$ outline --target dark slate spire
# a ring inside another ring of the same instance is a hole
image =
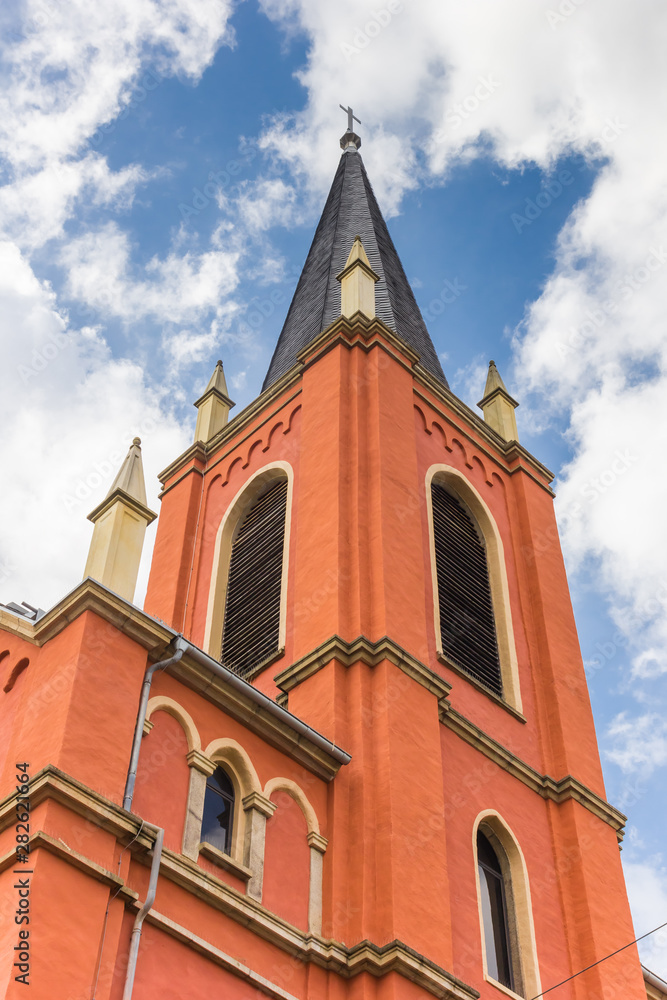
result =
[[[340,141],[344,151],[311,246],[264,382],[264,390],[276,381],[296,362],[296,354],[341,315],[341,286],[335,277],[343,270],[356,236],[360,236],[371,266],[380,277],[375,287],[376,313],[379,319],[419,354],[422,365],[441,382],[448,384],[421,314],[378,205],[358,150],[360,139],[352,132],[347,132]]]

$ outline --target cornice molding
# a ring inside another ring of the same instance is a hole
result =
[[[197,661],[186,651],[181,660],[166,669],[170,674],[266,741],[302,765],[312,773],[328,782],[334,778],[342,762],[288,723],[290,718],[286,712],[284,719],[272,714],[260,705],[240,688],[225,681],[220,675],[214,674],[205,666]]]
[[[313,848],[319,853],[325,855],[328,844],[328,840],[320,834],[315,831],[310,831],[307,835],[307,841],[309,846]]]
[[[464,425],[453,422],[452,415],[438,410],[433,399],[426,395],[415,385],[414,391],[416,396],[447,420],[478,449],[494,462],[500,462],[505,466],[504,470],[510,476],[522,470],[553,497],[555,494],[549,484],[554,480],[554,474],[517,441],[506,441],[476,413],[419,365],[415,371],[415,379],[435,396],[438,403],[444,403],[452,410],[454,415],[463,419]],[[471,435],[465,424],[472,425],[483,440],[479,441]]]
[[[290,715],[286,713],[279,717],[264,709],[237,685],[227,682],[223,676],[215,675],[187,650],[181,660],[168,669],[171,674],[259,736],[326,781],[332,780],[341,765],[340,760],[310,739],[294,725],[290,724]],[[36,623],[26,622],[6,612],[0,614],[0,627],[40,647],[60,632],[85,611],[91,611],[142,646],[153,660],[160,659],[178,634],[92,579],[87,579]]]
[[[267,910],[257,901],[234,889],[184,856],[164,848],[159,874],[304,963],[311,963],[348,979],[365,971],[378,978],[394,971],[442,1000],[478,1000],[479,993],[436,964],[398,940],[381,946],[365,939],[352,946],[301,931]],[[31,783],[31,804],[33,808],[46,799],[58,801],[99,828],[113,834],[122,841],[140,863],[148,865],[154,836],[142,830],[143,821],[64,773],[49,766],[37,774]],[[255,985],[263,992],[284,1000],[292,997],[164,914],[151,909],[146,920]],[[30,841],[31,849],[44,848],[94,878],[116,888],[128,906],[136,910],[139,905],[138,894],[119,877],[42,831],[34,831]],[[16,792],[0,803],[0,829],[12,826],[15,820]],[[16,853],[12,851],[0,859],[0,867],[14,866]]]
[[[337,342],[345,341],[353,343],[361,339],[368,344],[384,339],[406,360],[396,357],[397,361],[411,370],[415,380],[432,393],[438,401],[446,403],[455,414],[472,426],[491,450],[486,449],[486,454],[497,461],[504,459],[507,464],[516,459],[523,460],[530,468],[520,467],[553,495],[549,485],[555,475],[526,449],[516,441],[508,442],[421,364],[418,354],[405,342],[376,317],[370,320],[360,312],[350,318],[340,317],[302,349],[297,356],[304,368],[311,365]],[[471,437],[464,428],[458,428],[478,447],[485,451],[485,446]],[[416,387],[414,391],[430,405],[434,405],[432,400],[421,394]],[[520,470],[507,468],[510,474]]]
[[[439,701],[446,699],[452,686],[428,667],[415,658],[386,635],[375,642],[362,635],[348,643],[335,634],[323,644],[282,671],[274,679],[278,686],[285,694],[326,666],[335,659],[347,668],[361,661],[370,666],[375,666],[385,660],[392,663],[408,676],[437,697]]]
[[[213,775],[218,764],[205,756],[200,750],[195,748],[189,751],[186,756],[186,760],[188,765],[208,777]]]
[[[246,882],[250,881],[253,875],[251,870],[220,850],[209,842],[205,841],[199,843],[198,847],[199,853],[240,880]]]
[[[149,525],[159,516],[144,504],[121,488],[116,488],[113,492],[106,497],[86,518],[94,523],[98,520],[117,503],[121,503],[135,513]]]
[[[272,801],[260,792],[254,790],[242,799],[242,803],[244,811],[255,809],[267,818],[271,817],[277,809],[277,804]]]
[[[54,838],[41,829],[31,835],[29,843],[31,852],[37,849],[43,849],[100,882],[117,890],[113,897],[119,897],[129,906],[139,899],[139,894],[128,886],[121,877],[74,850],[61,841]],[[10,868],[16,868],[16,851],[12,850],[0,858],[0,872]]]
[[[343,342],[352,346],[361,339],[367,346],[382,340],[388,342],[395,351],[406,359],[405,363],[398,359],[407,368],[412,368],[419,362],[419,355],[403,340],[377,317],[369,318],[362,312],[356,312],[352,317],[340,316],[335,320],[297,354],[297,358],[304,369],[311,366],[320,357],[331,349],[336,343]]]
[[[202,467],[198,472],[209,471],[228,456],[236,448],[272,419],[301,393],[301,387],[285,398],[281,398],[284,392],[294,383],[299,381],[304,366],[300,365],[294,368],[242,410],[206,443],[197,442],[191,446],[158,474],[159,481],[163,484],[162,497],[180,481],[181,477],[165,488],[164,484],[194,459],[198,459]],[[247,427],[261,411],[277,400],[281,403],[276,409],[272,409],[259,424],[255,425],[241,439],[236,439],[236,435]],[[229,443],[229,447],[225,452],[219,450]],[[187,470],[184,474],[194,471],[194,467]],[[211,458],[216,460],[209,464]]]
[[[386,636],[374,643],[362,635],[349,643],[337,636],[333,637],[277,675],[274,679],[284,695],[335,660],[347,668],[361,661],[372,667],[384,660],[392,662],[409,677],[434,694],[438,701],[440,721],[456,734],[541,796],[559,804],[570,799],[575,800],[613,828],[621,842],[626,821],[625,815],[574,777],[568,775],[558,780],[542,774],[500,744],[452,707],[447,698],[452,686]],[[524,716],[517,716],[524,722]]]
[[[91,611],[134,640],[156,658],[167,648],[175,634],[170,628],[93,579],[86,578],[34,624],[0,609],[0,629],[10,632],[40,647],[64,630],[69,624],[86,611]]]
[[[647,1000],[667,1000],[667,983],[642,966],[642,971],[647,994]]]
[[[440,705],[440,721],[457,735],[542,797],[558,804],[573,799],[614,829],[620,842],[623,838],[623,833],[627,817],[617,809],[570,774],[558,780],[548,775],[543,775],[499,743],[445,702]]]
[[[369,319],[360,312],[351,317],[339,317],[299,352],[296,364],[236,416],[205,445],[200,442],[193,444],[158,475],[163,486],[190,462],[197,461],[205,468],[211,457],[221,461],[246,438],[232,441],[263,409],[280,399],[280,408],[268,414],[264,423],[272,418],[301,391],[300,387],[287,399],[281,399],[282,394],[301,380],[303,372],[338,343],[343,343],[348,347],[358,346],[368,350],[375,345],[382,347],[400,364],[411,372],[416,382],[415,393],[436,410],[434,399],[420,391],[419,386],[428,390],[438,403],[445,403],[449,409],[477,432],[482,442],[471,436],[466,426],[456,425],[458,430],[490,458],[505,463],[508,475],[524,471],[553,496],[549,483],[553,480],[554,474],[518,442],[507,442],[446,386],[425,369],[415,351],[377,317]],[[180,477],[162,491],[161,497],[180,481]],[[231,447],[221,455],[216,454],[228,442]],[[183,473],[203,470],[192,466]],[[254,434],[259,427],[253,427],[249,434]]]

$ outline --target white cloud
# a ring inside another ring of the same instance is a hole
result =
[[[181,427],[171,411],[166,387],[155,388],[138,362],[112,352],[100,326],[78,328],[63,309],[54,287],[38,279],[32,255],[50,241],[56,245],[50,257],[68,263],[72,296],[102,307],[89,315],[95,321],[148,319],[164,327],[167,350],[176,324],[198,322],[206,313],[224,317],[224,299],[236,285],[236,253],[214,245],[200,253],[176,249],[143,263],[131,259],[131,239],[114,221],[77,239],[62,252],[67,224],[92,207],[123,213],[130,209],[137,189],[160,175],[135,163],[113,170],[96,149],[103,131],[113,130],[116,117],[135,113],[169,75],[198,80],[221,44],[233,44],[228,0],[119,0],[112,5],[96,6],[76,0],[66,3],[25,0],[3,31],[0,102],[0,320],[3,365],[0,369],[0,413],[3,429],[0,460],[11,473],[11,487],[0,495],[0,599],[25,599],[48,607],[81,578],[91,529],[84,517],[104,495],[134,435],[142,436],[149,503],[157,506],[156,473],[190,442],[189,429]],[[140,600],[155,528],[149,530],[138,594]],[[180,361],[181,347],[170,352]]]
[[[58,310],[53,290],[39,282],[16,247],[0,243],[0,311],[14,333],[5,346],[5,363],[2,368],[2,460],[11,472],[11,486],[0,493],[0,523],[4,526],[0,562],[0,600],[23,599],[49,607],[82,578],[91,529],[85,517],[104,496],[134,435],[142,437],[149,504],[157,506],[156,473],[189,443],[188,434],[169,413],[162,394],[147,384],[141,367],[129,361],[113,358],[104,340],[93,329],[71,330]],[[149,557],[154,529],[150,530],[145,560]]]
[[[0,154],[7,158],[16,171],[30,171],[52,160],[62,161],[76,154],[101,125],[114,119],[131,100],[144,101],[161,75],[180,75],[196,80],[211,61],[220,43],[234,41],[227,22],[232,5],[224,0],[118,0],[104,7],[76,0],[45,5],[39,0],[28,0],[23,6],[23,21],[18,27],[19,40],[5,46],[3,55],[10,84],[0,97]],[[156,68],[155,78],[144,79],[146,63]]]
[[[292,182],[321,197],[330,182],[332,150],[345,124],[331,119],[338,102],[351,103],[361,120],[362,152],[383,209],[390,215],[399,210],[402,196],[417,184],[444,182],[452,165],[484,155],[507,168],[540,167],[558,199],[558,158],[577,152],[598,169],[590,194],[575,208],[559,236],[553,271],[515,336],[515,392],[536,425],[550,418],[568,422],[572,459],[558,477],[558,509],[569,566],[595,567],[595,581],[631,649],[633,695],[653,702],[650,713],[617,717],[609,734],[611,759],[635,779],[666,763],[667,740],[654,681],[663,672],[666,625],[667,482],[660,465],[667,448],[667,182],[664,171],[667,148],[662,122],[667,101],[667,66],[664,55],[667,7],[658,0],[592,0],[569,6],[570,16],[552,16],[563,6],[546,0],[478,0],[473,5],[437,0],[392,5],[392,17],[374,25],[380,5],[364,0],[340,0],[334,5],[298,0],[262,0],[262,8],[289,33],[305,31],[309,43],[307,64],[298,76],[308,92],[304,112],[270,122],[261,142]],[[652,883],[649,869],[637,870],[632,898],[637,924],[646,930],[667,913],[666,875]],[[656,969],[667,970],[667,952],[654,944]],[[517,239],[540,219],[518,224]],[[656,904],[658,914],[645,914],[646,899]]]
[[[667,869],[660,858],[641,861],[624,859],[623,865],[636,934],[641,936],[666,922],[667,918]],[[657,974],[667,975],[667,928],[652,935],[638,945],[642,963]]]
[[[240,252],[215,249],[197,254],[188,251],[178,254],[172,252],[163,258],[154,257],[143,266],[144,279],[131,273],[131,251],[129,235],[110,221],[100,229],[88,232],[68,243],[61,252],[61,261],[67,271],[67,294],[96,309],[102,309],[109,315],[130,322],[149,316],[160,322],[184,323],[216,310],[238,285],[237,266]]]
[[[51,162],[41,170],[24,176],[9,185],[0,188],[0,211],[2,215],[2,227],[22,248],[32,250],[42,247],[47,241],[63,237],[63,225],[71,216],[76,205],[83,200],[90,205],[110,207],[117,210],[126,210],[131,207],[137,186],[155,176],[137,165],[132,165],[115,172],[110,170],[107,161],[97,154],[92,153],[79,160],[73,160],[63,163]]]
[[[296,190],[278,178],[268,179],[264,178],[255,184],[242,183],[236,202],[241,224],[254,232],[260,232],[277,225],[289,226],[298,220]]]
[[[405,192],[420,182],[444,181],[452,164],[483,154],[512,169],[534,164],[544,169],[552,202],[570,182],[554,169],[559,157],[577,152],[599,168],[590,194],[576,206],[559,236],[553,271],[515,336],[516,392],[534,416],[567,418],[573,457],[558,479],[558,508],[569,565],[596,565],[598,589],[610,598],[613,616],[634,642],[635,674],[647,672],[641,650],[664,647],[667,635],[664,611],[667,481],[659,472],[659,458],[667,449],[667,185],[664,170],[667,146],[660,123],[667,100],[667,76],[663,41],[667,24],[667,8],[657,0],[641,0],[630,7],[621,0],[588,0],[563,17],[557,5],[526,0],[461,4],[439,0],[383,6],[392,17],[378,16],[378,4],[348,0],[319,6],[303,0],[262,0],[263,10],[290,33],[299,26],[309,37],[308,62],[298,77],[308,90],[305,111],[273,120],[260,142],[296,183],[321,193],[330,181],[331,152],[346,121],[332,121],[332,112],[343,98],[362,120],[363,153],[384,210],[395,213]],[[518,241],[527,227],[540,221],[517,223]]]
[[[636,718],[628,718],[627,713],[621,713],[610,726],[606,734],[607,741],[613,742],[613,748],[606,751],[606,756],[613,761],[627,774],[640,772],[643,779],[647,778],[657,768],[667,763],[667,722],[662,715],[655,712],[649,712]]]

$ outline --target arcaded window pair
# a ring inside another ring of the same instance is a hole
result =
[[[502,683],[485,546],[475,522],[463,504],[439,483],[432,482],[432,497],[441,639],[444,653],[458,666],[496,693],[502,696]],[[262,493],[239,522],[231,553],[223,632],[222,661],[243,676],[278,649],[279,635],[281,586],[287,493],[287,480],[280,480]]]

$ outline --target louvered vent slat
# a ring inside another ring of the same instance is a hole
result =
[[[472,520],[463,507],[448,491],[435,482],[432,486],[432,497],[441,637],[443,652],[453,663],[499,695],[503,694],[495,625],[485,548]]]
[[[223,631],[222,662],[242,676],[247,675],[258,664],[278,650],[279,640],[281,588],[287,493],[287,481],[281,481],[273,486],[257,499],[245,516],[232,546]]]

